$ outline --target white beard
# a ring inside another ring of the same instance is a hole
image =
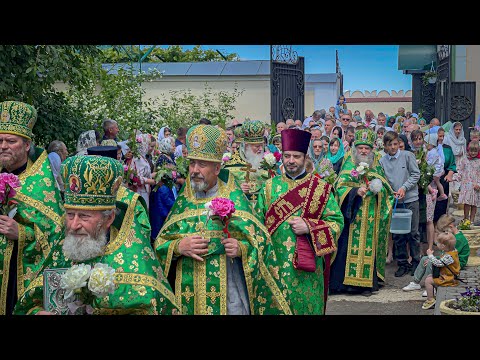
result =
[[[107,242],[106,234],[106,230],[99,229],[95,237],[82,235],[75,235],[69,232],[67,234],[64,240],[63,249],[63,253],[67,258],[76,262],[81,262],[103,255],[105,250],[105,246]]]
[[[357,151],[355,146],[351,148],[352,154],[352,156],[355,162],[355,166],[356,164],[358,166],[360,162],[364,162],[368,164],[371,168],[371,164],[372,166],[374,159],[374,155],[375,157],[373,150],[367,155],[364,156],[359,154]]]
[[[252,151],[250,147],[245,147],[244,154],[245,152],[245,158],[247,162],[251,164],[253,169],[258,170],[262,161],[264,154],[264,150],[262,149],[261,153],[257,154]]]

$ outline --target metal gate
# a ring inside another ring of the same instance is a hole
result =
[[[463,128],[465,132],[465,137],[469,138],[467,128],[475,126],[475,112],[476,86],[476,82],[451,82],[450,101],[450,120],[453,122],[459,121],[463,124]]]
[[[271,123],[285,122],[288,119],[301,120],[303,123],[304,117],[304,94],[305,90],[304,73],[304,57],[298,57],[296,52],[292,50],[292,46],[276,45],[271,45],[270,75],[271,81]]]

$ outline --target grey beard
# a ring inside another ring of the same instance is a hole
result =
[[[352,149],[352,155],[355,162],[355,165],[358,166],[360,162],[364,162],[368,164],[370,166],[372,165],[374,160],[374,155],[375,157],[373,150],[367,155],[364,156],[359,154],[354,146]]]
[[[262,161],[263,157],[263,152],[260,154],[253,153],[250,148],[245,148],[245,158],[247,162],[251,164],[253,169],[258,170]]]
[[[104,254],[105,248],[106,242],[107,244],[106,230],[98,231],[95,237],[89,236],[80,236],[69,233],[65,236],[63,247],[63,253],[67,258],[76,262],[80,262],[95,258]]]
[[[190,182],[192,190],[195,192],[205,191],[208,187],[208,185],[203,179],[202,183],[197,183],[191,180]]]

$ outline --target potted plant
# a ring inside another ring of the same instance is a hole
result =
[[[443,315],[480,315],[480,289],[472,287],[467,287],[465,292],[461,293],[459,298],[441,301],[440,305],[440,313]]]
[[[423,76],[422,78],[424,85],[433,84],[435,83],[437,79],[437,75],[436,71],[427,71]]]

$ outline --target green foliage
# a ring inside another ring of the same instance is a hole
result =
[[[218,61],[238,61],[239,57],[236,53],[228,54],[223,54],[226,58],[226,60],[216,51],[210,49],[206,50],[202,50],[200,45],[196,45],[192,50],[183,50],[183,47],[179,45],[171,45],[166,48],[155,47],[141,62],[197,62]],[[111,63],[138,62],[147,54],[151,47],[147,46],[115,45],[102,49],[102,59],[104,63]]]
[[[81,115],[75,112],[70,106],[65,96],[54,88],[54,83],[61,82],[81,88],[87,85],[89,80],[99,72],[101,67],[98,57],[102,52],[95,46],[63,45],[0,45],[0,99],[21,101],[34,105],[38,112],[37,122],[33,130],[35,142],[39,145],[45,147],[53,140],[58,139],[64,141],[70,150],[74,149],[79,132],[79,126]]]
[[[418,150],[415,153],[416,158],[417,162],[420,172],[420,178],[418,182],[419,189],[421,189],[424,194],[428,194],[428,186],[433,179],[433,175],[435,172],[435,167],[427,163],[426,159],[427,151],[423,147]]]
[[[171,129],[176,129],[180,127],[189,127],[198,123],[199,119],[204,117],[212,121],[212,125],[218,125],[224,128],[227,121],[235,118],[230,114],[235,108],[234,104],[237,98],[243,94],[244,89],[238,90],[236,83],[233,92],[221,91],[215,92],[205,83],[205,91],[200,95],[193,95],[190,89],[186,90],[170,90],[170,99],[164,98],[160,106],[159,111],[161,117],[164,123],[168,125]]]
[[[157,124],[159,117],[158,101],[154,99],[142,100],[146,92],[142,86],[143,82],[152,80],[161,77],[161,73],[155,70],[147,74],[143,72],[136,75],[132,70],[119,69],[117,74],[109,74],[103,69],[98,79],[90,79],[87,85],[81,88],[73,87],[68,90],[68,98],[72,106],[84,116],[83,125],[85,130],[96,129],[103,133],[102,125],[105,118],[117,120],[120,130],[119,139],[128,139],[135,129],[148,133],[154,133],[159,130]]]

